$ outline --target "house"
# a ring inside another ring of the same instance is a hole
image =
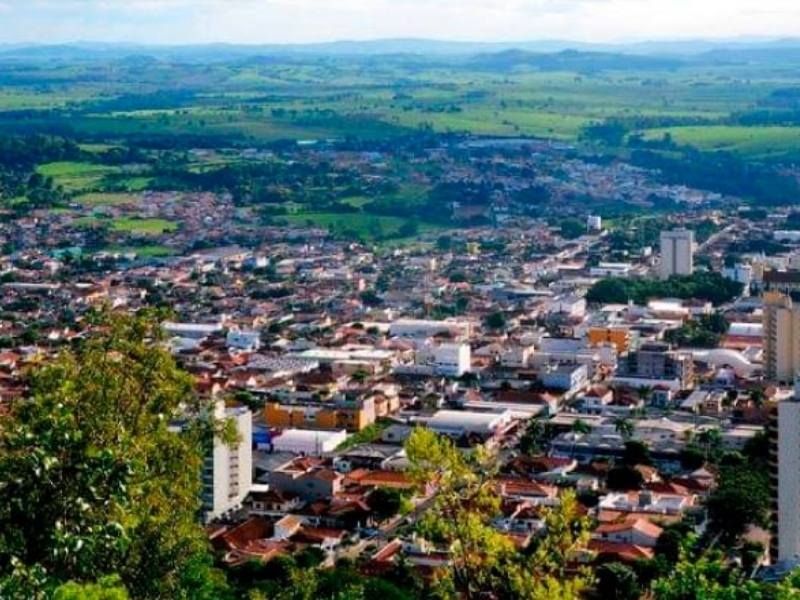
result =
[[[282,493],[290,493],[297,494],[302,500],[309,501],[332,497],[341,490],[344,482],[344,475],[326,467],[319,461],[306,458],[298,458],[280,466],[269,473],[269,483],[271,488]]]
[[[630,544],[643,547],[654,548],[660,535],[664,531],[661,527],[645,519],[638,518],[633,520],[620,523],[604,523],[599,525],[593,533],[593,538],[606,542],[621,544]]]

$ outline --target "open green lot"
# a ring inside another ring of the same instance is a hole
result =
[[[120,172],[119,168],[111,166],[88,163],[74,162],[55,162],[39,166],[37,170],[42,176],[52,177],[55,183],[70,192],[89,190],[97,189],[106,175]]]
[[[659,139],[668,133],[678,144],[689,144],[705,150],[724,150],[736,152],[756,157],[797,152],[800,147],[800,127],[778,126],[692,126],[651,129],[644,132],[646,139]]]
[[[177,230],[178,224],[162,219],[153,218],[145,219],[121,217],[113,220],[111,225],[113,230],[123,232],[127,232],[139,234],[160,234],[164,232],[171,232]]]
[[[399,217],[377,216],[359,213],[342,214],[338,213],[314,213],[309,212],[280,217],[281,220],[285,220],[290,224],[301,226],[311,226],[327,229],[335,234],[350,231],[363,238],[373,240],[388,235],[395,235],[408,220]]]
[[[75,197],[75,201],[83,205],[91,207],[98,206],[112,206],[137,203],[140,199],[139,194],[125,193],[111,193],[96,192],[79,195]]]

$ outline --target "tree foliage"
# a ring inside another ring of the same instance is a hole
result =
[[[202,411],[194,393],[192,379],[177,367],[168,351],[158,344],[162,338],[158,313],[144,312],[135,316],[102,313],[91,317],[94,334],[30,376],[31,396],[0,422],[4,434],[0,446],[0,592],[17,589],[18,597],[34,597],[67,581],[90,582],[117,572],[132,598],[224,598],[223,580],[213,570],[205,536],[197,523],[202,447],[213,424],[200,418]],[[172,429],[173,418],[195,413],[181,434]]]
[[[416,429],[406,442],[406,451],[411,464],[410,473],[419,485],[436,482],[438,492],[420,524],[420,532],[426,540],[450,552],[450,566],[440,572],[435,582],[433,595],[440,598],[483,598],[492,595],[531,600],[576,598],[588,584],[588,577],[583,571],[573,572],[568,567],[588,539],[589,523],[580,513],[574,493],[564,493],[559,507],[547,510],[544,515],[546,533],[537,543],[528,558],[517,552],[509,538],[493,525],[493,521],[500,513],[499,499],[492,480],[496,469],[496,459],[480,447],[465,455],[450,440],[425,429]]]
[[[711,302],[716,305],[731,301],[741,293],[742,285],[724,277],[717,272],[697,272],[691,275],[681,276],[673,276],[666,280],[642,279],[604,278],[594,284],[589,290],[586,296],[587,301],[598,303],[625,303],[631,301],[642,305],[651,299],[668,297],[684,299],[697,299]]]

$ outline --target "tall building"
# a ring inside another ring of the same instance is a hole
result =
[[[766,379],[772,382],[788,384],[794,381],[796,375],[800,373],[800,307],[795,306],[790,297],[778,292],[765,292],[763,296],[763,331],[764,336],[763,351],[764,373]]]
[[[781,401],[773,412],[770,427],[771,450],[769,467],[773,501],[772,506],[772,536],[770,554],[773,562],[796,561],[800,558],[800,502],[800,389],[800,385],[796,384],[794,398]]]
[[[660,275],[664,279],[674,275],[691,275],[693,271],[694,235],[692,231],[685,229],[670,230],[661,232],[660,239],[661,260],[660,265]]]
[[[239,506],[249,492],[252,484],[252,413],[245,407],[225,407],[224,402],[218,401],[215,408],[215,415],[218,420],[232,421],[239,439],[231,445],[218,438],[214,439],[213,446],[205,457],[203,473],[202,508],[205,521],[210,521]]]

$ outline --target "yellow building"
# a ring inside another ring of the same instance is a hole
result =
[[[265,406],[264,413],[265,422],[268,426],[278,428],[291,428],[324,429],[332,430],[345,429],[351,432],[358,432],[375,422],[375,404],[372,397],[364,400],[332,403],[328,405],[287,405],[276,403],[269,403]]]
[[[618,353],[624,353],[629,349],[630,343],[630,333],[627,328],[615,327],[595,327],[588,330],[588,341],[591,346],[595,346],[606,343],[610,343],[614,345]]]
[[[766,379],[772,382],[788,384],[793,383],[796,376],[800,374],[800,306],[795,306],[790,297],[778,292],[765,292],[763,296],[763,351],[764,373]]]

